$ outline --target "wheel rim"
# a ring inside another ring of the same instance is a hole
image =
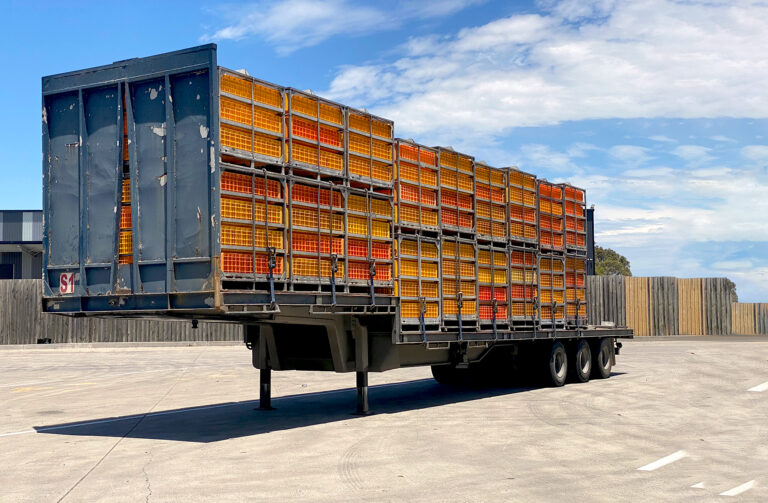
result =
[[[601,366],[603,369],[607,369],[609,364],[609,360],[608,347],[604,346],[601,348],[599,361]]]
[[[586,351],[582,349],[578,354],[578,364],[582,375],[588,375],[591,369],[590,370],[591,363]]]
[[[558,378],[560,378],[564,375],[565,371],[565,354],[561,351],[557,351],[555,354],[554,364],[555,368],[555,372]]]

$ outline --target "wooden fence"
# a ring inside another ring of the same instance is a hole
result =
[[[42,313],[41,306],[42,280],[0,280],[0,344],[35,344],[40,339],[50,338],[54,343],[131,342],[242,341],[242,330],[239,325],[223,323],[199,323],[198,328],[194,329],[190,321],[166,321],[137,319],[79,318]]]
[[[705,278],[685,279],[659,277],[587,276],[587,309],[589,323],[597,325],[606,320],[632,328],[637,336],[666,335],[687,335],[768,334],[768,304],[731,304],[725,278]],[[234,324],[201,322],[195,330],[189,321],[170,321],[99,318],[75,318],[41,313],[41,280],[0,280],[0,344],[34,344],[40,339],[50,338],[54,343],[99,342],[240,341],[242,337],[241,326]]]
[[[732,327],[733,333],[749,335],[768,334],[768,303],[739,303],[732,306]]]
[[[697,278],[687,279],[668,277],[587,276],[587,309],[589,324],[597,324],[606,321],[633,328],[637,336],[679,335],[768,334],[768,304],[732,304],[726,278]]]

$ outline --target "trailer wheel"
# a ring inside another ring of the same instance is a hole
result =
[[[601,338],[597,345],[597,350],[594,355],[592,377],[604,379],[609,377],[611,373],[613,361],[613,346],[611,338]]]
[[[451,365],[432,365],[431,369],[433,377],[439,384],[450,386],[459,386],[467,383],[469,375],[468,369],[458,369]]]
[[[549,352],[548,364],[547,383],[555,387],[559,387],[565,384],[568,371],[568,360],[565,348],[561,342],[555,342],[552,346],[550,353]]]
[[[575,347],[569,367],[572,382],[584,383],[589,381],[592,370],[592,354],[588,343],[585,339],[580,339]]]

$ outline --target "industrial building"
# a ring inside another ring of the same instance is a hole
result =
[[[0,279],[38,279],[42,277],[42,254],[43,250],[42,237],[42,210],[0,210]]]

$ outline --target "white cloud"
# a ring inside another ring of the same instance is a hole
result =
[[[733,260],[719,261],[712,264],[713,269],[728,271],[741,270],[751,268],[755,265],[751,259],[743,259],[741,260]]]
[[[240,6],[229,5],[214,11],[222,18],[225,26],[201,37],[201,41],[236,40],[254,36],[261,38],[276,47],[278,53],[287,54],[301,48],[315,45],[334,36],[357,36],[400,28],[405,21],[439,17],[452,14],[479,0],[401,0],[385,7],[372,3],[368,5],[350,0],[261,0],[254,3]]]
[[[713,150],[711,148],[695,145],[681,145],[673,149],[671,153],[686,161],[690,165],[700,165],[708,162],[715,158],[709,153]]]
[[[560,152],[552,150],[549,146],[540,144],[526,144],[520,148],[523,158],[520,163],[521,168],[528,171],[539,171],[542,169],[551,170],[557,172],[572,172],[578,169],[567,153]]]
[[[741,148],[741,155],[746,159],[755,163],[761,163],[763,164],[768,163],[768,146],[762,145],[751,145]]]
[[[567,154],[571,157],[579,158],[587,156],[590,151],[600,150],[600,148],[592,144],[584,142],[575,142],[569,146],[567,150]]]
[[[650,0],[641,2],[608,1],[588,2],[543,2],[543,13],[514,15],[440,38],[413,39],[401,48],[402,57],[365,68],[376,78],[361,84],[355,67],[341,68],[327,91],[333,98],[365,104],[395,121],[399,131],[416,136],[440,131],[447,135],[462,133],[503,136],[513,127],[547,125],[572,120],[608,118],[649,118],[768,117],[768,96],[761,91],[768,76],[768,65],[756,47],[768,45],[768,5],[757,2],[678,2],[671,0]]]
[[[651,159],[648,153],[648,149],[643,147],[632,145],[617,145],[610,148],[609,151],[610,155],[616,159],[626,164],[634,166],[644,163]]]
[[[711,137],[711,139],[718,142],[729,143],[737,143],[737,140],[734,139],[723,135],[716,135]]]
[[[656,142],[667,143],[677,143],[677,141],[673,139],[663,135],[654,135],[649,137],[649,139]]]

